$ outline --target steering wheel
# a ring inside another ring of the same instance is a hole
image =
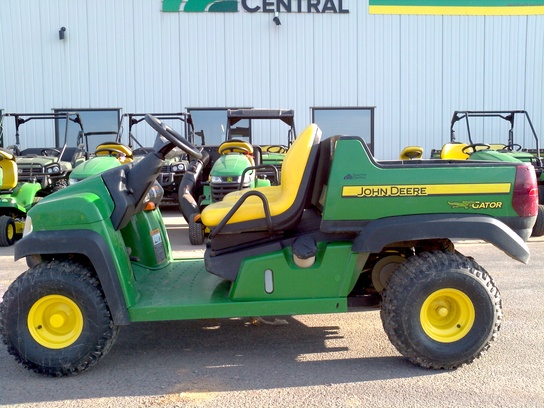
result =
[[[202,153],[193,145],[177,132],[171,128],[167,125],[163,123],[157,118],[149,114],[145,114],[145,121],[156,131],[174,145],[181,149],[189,155],[194,157],[198,159],[202,158]]]
[[[472,149],[472,152],[474,152],[482,150],[488,150],[492,147],[488,144],[484,143],[475,143],[466,146],[462,148],[462,153],[467,154],[471,154],[467,151],[471,149]],[[477,151],[476,147],[483,147],[486,149],[478,149]]]
[[[270,145],[265,148],[266,153],[267,152],[272,153],[284,154],[286,153],[288,149],[286,146],[282,145]]]
[[[45,148],[41,150],[41,154],[44,156],[50,156],[46,153],[51,152],[56,153],[52,156],[60,156],[61,153],[60,150],[53,148]]]
[[[522,147],[520,144],[514,143],[512,144],[505,145],[503,149],[506,150],[514,150],[519,151],[523,148]]]

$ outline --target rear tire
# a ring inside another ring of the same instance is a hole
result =
[[[89,268],[73,262],[65,261],[54,261],[37,265],[18,277],[9,287],[0,306],[0,333],[10,353],[27,369],[50,376],[65,376],[79,373],[96,364],[111,348],[118,334],[118,327],[114,325],[99,283]]]
[[[493,281],[486,271],[474,261],[458,253],[437,252],[412,257],[394,271],[383,294],[381,316],[384,329],[390,340],[400,353],[412,362],[425,368],[442,369],[453,369],[471,362],[487,350],[498,333],[502,317],[500,294]]]
[[[537,217],[536,221],[533,227],[531,236],[535,237],[539,237],[544,235],[544,205],[540,204],[538,206]]]
[[[16,239],[16,228],[15,221],[11,217],[3,215],[4,216],[0,216],[0,246],[10,246],[14,244]]]
[[[194,220],[196,214],[191,214],[189,218],[189,223],[188,221],[189,229],[189,237],[191,245],[200,245],[204,243],[205,234],[204,231],[204,224],[196,222]]]

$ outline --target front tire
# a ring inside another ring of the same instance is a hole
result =
[[[96,364],[111,348],[118,334],[118,327],[114,325],[99,283],[89,268],[73,262],[65,261],[54,261],[36,265],[20,276],[10,285],[0,305],[0,333],[10,353],[27,369],[50,376],[65,376],[79,373]]]
[[[191,214],[188,225],[189,227],[189,237],[191,245],[200,245],[204,243],[205,235],[204,229],[204,225],[200,222],[196,222],[195,219],[196,214]]]
[[[4,215],[0,217],[0,246],[10,246],[14,244],[16,239],[16,228],[15,221],[9,216]]]
[[[385,290],[381,313],[383,326],[390,340],[400,353],[412,362],[425,368],[442,369],[454,369],[471,362],[487,350],[499,331],[502,316],[500,294],[493,281],[486,271],[474,261],[458,253],[442,252],[437,251],[412,257],[398,267],[391,277]]]

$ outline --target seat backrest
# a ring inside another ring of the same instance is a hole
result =
[[[293,203],[299,192],[302,180],[310,155],[312,147],[316,143],[315,138],[320,137],[321,133],[316,125],[312,124],[305,129],[297,138],[286,154],[282,164],[282,177],[281,181],[282,191],[282,195],[286,201]]]
[[[467,153],[465,153],[461,150],[467,146],[467,144],[461,143],[446,143],[443,147],[441,151],[440,158],[443,159],[464,160],[468,159],[470,155]]]
[[[254,189],[266,196],[275,229],[289,228],[299,217],[302,213],[312,186],[318,154],[318,150],[321,132],[317,125],[311,123],[297,138],[283,160],[281,185],[277,186],[258,188]],[[243,231],[249,229],[261,229],[267,225],[264,216],[264,207],[262,201],[255,196],[245,201],[224,227],[225,232]],[[237,200],[226,200],[208,205],[202,213],[202,220],[205,225],[211,227],[217,226],[235,204]]]
[[[245,141],[236,139],[224,141],[219,147],[217,151],[221,154],[245,154],[252,166],[256,166],[256,161],[253,156],[254,150],[253,146],[249,143]]]
[[[95,151],[96,156],[100,156],[111,155],[120,159],[120,152],[125,155],[124,162],[131,162],[134,157],[132,150],[130,148],[123,144],[115,142],[106,142],[98,145]]]
[[[15,157],[10,153],[0,149],[0,167],[1,171],[0,186],[0,190],[10,190],[16,187],[18,180],[18,176],[17,165],[15,161]]]
[[[407,160],[420,159],[423,155],[423,148],[419,146],[406,146],[402,151],[400,155],[400,160]]]

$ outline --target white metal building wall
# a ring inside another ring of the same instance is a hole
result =
[[[528,109],[538,133],[544,133],[544,18],[540,16],[503,17],[453,16],[402,16],[368,15],[368,1],[343,0],[349,14],[317,14],[279,13],[282,25],[275,26],[270,13],[162,13],[160,0],[4,0],[0,5],[0,108],[7,112],[47,112],[54,108],[122,108],[124,112],[178,111],[188,107],[245,106],[294,109],[299,132],[310,122],[310,106],[375,106],[375,152],[378,159],[396,158],[402,147],[412,144],[424,146],[426,158],[431,148],[439,147],[449,136],[449,123],[453,110]],[[9,144],[13,133],[11,121],[6,121],[4,138]],[[38,145],[45,129],[27,143]],[[66,26],[66,38],[59,41],[58,30]]]

